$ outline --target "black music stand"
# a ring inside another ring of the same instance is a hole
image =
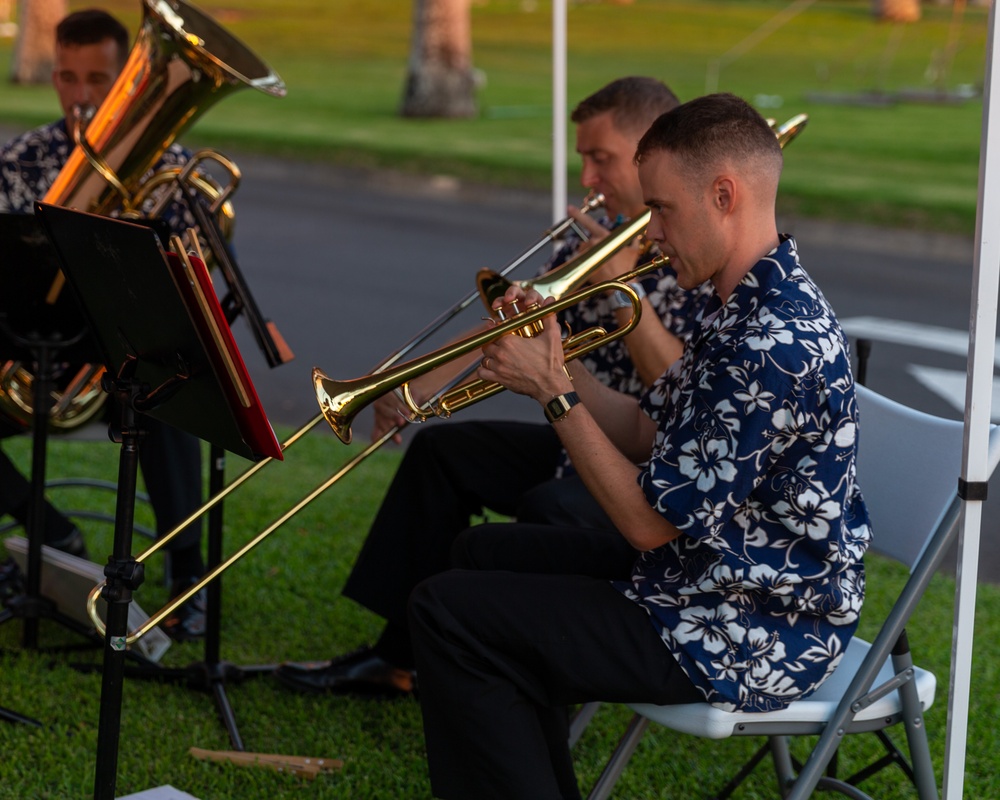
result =
[[[206,628],[204,640],[204,659],[181,668],[166,668],[155,664],[127,667],[129,677],[151,678],[176,682],[211,693],[215,699],[220,718],[227,730],[234,750],[243,751],[245,747],[226,690],[226,684],[274,671],[275,665],[237,665],[220,659],[222,581],[220,577],[206,587]],[[240,316],[244,317],[269,366],[273,368],[289,361],[294,357],[273,322],[263,317],[219,226],[217,218],[208,208],[198,190],[187,186],[178,178],[179,195],[197,222],[197,229],[204,238],[226,284],[227,292],[218,302],[229,326]],[[220,501],[208,513],[208,528],[206,569],[210,572],[223,561],[223,505]],[[225,487],[225,451],[216,444],[210,442],[209,496],[217,496]]]
[[[179,194],[197,222],[198,230],[205,239],[227,287],[227,294],[220,299],[220,306],[229,326],[240,316],[244,317],[270,368],[274,368],[293,359],[293,355],[274,324],[263,317],[233,254],[219,226],[217,217],[207,206],[198,190],[187,185],[177,177]],[[193,687],[211,692],[215,698],[218,711],[234,749],[240,751],[246,750],[226,690],[226,683],[274,671],[274,665],[240,666],[220,660],[222,581],[219,577],[206,588],[206,629],[204,643],[204,660],[176,670],[167,670],[161,667],[137,668],[130,672],[146,677],[182,681]],[[208,541],[206,567],[209,572],[222,562],[223,503],[219,502],[208,513]],[[225,454],[223,448],[210,444],[209,494],[214,497],[225,488]]]
[[[114,550],[105,569],[107,583],[103,594],[108,604],[95,785],[95,800],[114,800],[121,713],[128,603],[134,590],[142,583],[142,566],[131,555],[132,524],[142,417],[146,415],[189,432],[210,443],[255,461],[265,457],[281,458],[281,450],[273,434],[205,272],[188,273],[167,258],[155,235],[147,227],[39,203],[36,211],[55,246],[67,278],[76,293],[96,339],[109,375],[107,388],[115,394],[120,415],[111,434],[121,445]]]
[[[0,361],[21,361],[32,366],[32,445],[31,498],[26,533],[29,542],[24,593],[9,599],[0,615],[0,625],[19,617],[24,620],[23,645],[31,649],[37,648],[39,620],[50,619],[96,643],[101,642],[93,630],[59,611],[54,603],[40,593],[44,528],[44,506],[48,421],[53,402],[51,396],[61,362],[84,363],[97,361],[96,347],[75,299],[68,293],[50,305],[44,301],[47,288],[60,268],[58,257],[39,221],[34,216],[3,214],[0,218]]]

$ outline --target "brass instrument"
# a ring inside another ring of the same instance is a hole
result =
[[[321,411],[281,445],[284,452],[325,418],[343,443],[351,442],[351,423],[360,409],[392,390],[402,389],[412,416],[385,432],[235,552],[127,635],[126,645],[135,642],[218,577],[274,532],[394,437],[405,425],[435,416],[446,417],[452,413],[504,390],[500,384],[477,380],[443,388],[423,405],[416,404],[406,389],[408,382],[505,334],[519,332],[527,336],[539,320],[595,294],[620,288],[632,302],[633,315],[626,325],[609,333],[598,327],[578,334],[563,342],[568,361],[629,333],[640,322],[641,302],[628,282],[666,265],[668,258],[658,257],[613,281],[603,282],[562,297],[562,293],[581,285],[589,275],[639,234],[648,223],[649,211],[611,232],[609,236],[584,253],[530,284],[538,293],[556,298],[553,304],[516,315],[485,332],[467,338],[448,347],[390,369],[414,343],[415,339],[388,357],[367,376],[350,381],[333,382],[318,369],[313,369],[313,383]],[[246,482],[273,460],[269,458],[257,462],[134,559],[140,564]],[[809,118],[802,113],[774,130],[782,148],[801,132]],[[102,636],[106,629],[96,608],[104,583],[95,586],[88,595],[87,613]],[[552,239],[551,230],[571,228],[572,219],[568,217],[544,235],[534,250]],[[464,302],[475,299],[475,291]]]
[[[199,151],[185,170],[169,169],[145,178],[173,142],[216,101],[247,85],[277,98],[286,94],[281,78],[243,43],[202,12],[182,0],[143,0],[143,19],[134,45],[114,86],[98,109],[79,109],[75,119],[66,120],[78,144],[42,200],[47,203],[83,209],[100,215],[115,212],[126,218],[142,215],[144,205],[154,203],[153,190],[181,177],[210,198],[224,230],[231,228],[232,212],[226,203],[239,178],[235,165],[211,151]],[[76,429],[99,412],[107,396],[100,388],[101,366],[85,365],[55,397],[48,424],[55,431]],[[27,428],[33,416],[32,375],[20,362],[0,363],[0,413]],[[229,185],[220,190],[194,169],[208,158],[231,168]],[[52,304],[61,292],[64,278],[60,271],[45,300]],[[155,203],[150,216],[162,213],[162,206]],[[161,192],[169,202],[172,191]]]
[[[441,358],[429,368],[424,367],[429,356],[352,381],[334,382],[318,369],[313,369],[313,383],[323,415],[340,440],[348,445],[352,439],[350,424],[358,410],[389,391],[399,388],[412,415],[407,422],[421,422],[432,416],[448,417],[453,412],[499,391],[502,387],[493,388],[474,381],[446,389],[429,403],[421,405],[414,401],[408,390],[409,381],[482,346],[495,338],[498,330],[512,331],[519,328],[513,322],[520,321],[521,335],[532,336],[531,325],[545,313],[526,311],[479,334],[467,338],[444,350],[450,356]],[[593,289],[600,285],[605,292],[611,288],[605,282],[566,296],[569,290],[581,284],[589,274],[638,235],[648,222],[648,213],[619,228],[597,246],[550,273],[555,273],[549,285],[559,288],[546,296],[573,297],[577,303],[599,292]],[[593,333],[583,332],[567,339],[567,360],[581,356],[595,348],[597,344],[586,345]],[[662,266],[666,260],[660,259],[626,276],[621,280],[628,280]],[[617,333],[610,340],[603,331],[599,335],[603,344],[628,332]],[[371,385],[373,375],[376,379],[376,388]]]
[[[165,619],[177,608],[193,597],[290,519],[386,443],[409,422],[427,418],[435,407],[436,398],[432,398],[429,405],[411,420],[401,420],[400,424],[372,442],[337,471],[225,560],[204,575],[202,579],[174,598],[127,636],[126,644],[131,644]],[[564,286],[579,285],[595,269],[630,241],[637,233],[636,226],[623,226],[589,250],[584,258],[574,259],[558,269]],[[274,459],[266,458],[254,464],[135,558],[136,563],[142,563],[162,548],[193,522],[208,512]],[[544,316],[560,309],[550,305],[528,317],[516,317],[490,330],[487,336],[494,337],[513,329],[528,326]],[[87,605],[88,613],[97,630],[104,636],[105,628],[97,609],[97,602],[105,583],[94,586],[88,596]],[[321,412],[295,432],[281,447],[284,452],[325,419]],[[603,335],[606,343],[609,335],[598,329],[574,337],[574,358],[589,351],[582,349],[589,338]],[[400,350],[386,358],[371,375],[381,375],[400,359]],[[619,288],[618,283],[608,282],[588,287],[587,295]],[[458,400],[459,394],[446,398],[442,411],[470,404]],[[416,360],[400,366],[399,370],[406,370],[407,380],[413,379]],[[482,392],[473,402],[500,391],[499,386],[488,393]],[[430,371],[445,362],[439,361],[428,366],[424,371]],[[611,334],[616,338],[628,332],[620,328]],[[564,298],[565,307],[583,298],[574,299]],[[622,290],[635,297],[630,286]],[[434,357],[433,353],[423,359],[425,364]],[[636,296],[633,307],[642,307]],[[661,264],[645,265],[650,269],[658,268]],[[465,383],[458,391],[465,391],[469,386]],[[386,385],[385,392],[396,387]],[[639,323],[636,315],[633,325]],[[470,346],[467,353],[477,346]]]

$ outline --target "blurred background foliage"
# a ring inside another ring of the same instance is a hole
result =
[[[571,2],[568,14],[568,94],[570,105],[609,80],[627,74],[649,74],[666,80],[684,100],[714,89],[741,94],[779,123],[800,112],[811,115],[808,130],[790,149],[780,198],[785,213],[972,234],[975,216],[988,11],[980,6],[926,4],[917,22],[886,22],[861,0],[802,0],[793,4],[768,0],[635,0],[631,3]],[[411,0],[232,0],[197,4],[248,44],[285,79],[289,96],[277,101],[246,89],[212,107],[184,138],[186,143],[323,160],[364,168],[390,168],[542,190],[551,183],[551,3],[531,0],[472,0],[473,61],[480,79],[477,116],[460,120],[404,119],[398,115],[409,52],[413,10]],[[14,129],[47,121],[59,113],[50,87],[0,86],[0,124]],[[110,0],[104,4],[135,30],[140,16],[138,0]],[[570,187],[578,183],[577,163],[570,157]],[[0,58],[10,58],[10,40],[0,41]]]

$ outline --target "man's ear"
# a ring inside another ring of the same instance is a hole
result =
[[[714,207],[727,215],[734,210],[736,201],[736,184],[733,178],[727,175],[721,175],[714,180],[712,187],[712,198]]]

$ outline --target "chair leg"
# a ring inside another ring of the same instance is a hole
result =
[[[583,704],[571,718],[570,725],[568,742],[571,749],[576,745],[588,725],[600,706],[600,703],[595,701]]]
[[[917,790],[920,800],[938,800],[937,782],[929,750],[924,714],[920,703],[915,681],[910,680],[900,687],[903,721],[909,748],[913,782]],[[913,662],[905,631],[903,631],[892,654],[893,667],[897,675],[913,668]]]
[[[767,739],[770,750],[778,784],[778,790],[781,797],[787,797],[788,788],[794,779],[795,771],[788,745],[787,736],[772,736]]]
[[[649,724],[649,720],[636,713],[632,719],[612,755],[588,796],[588,800],[606,800],[635,750]]]

